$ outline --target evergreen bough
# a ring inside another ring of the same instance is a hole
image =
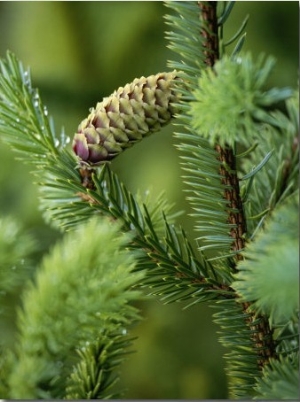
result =
[[[9,220],[2,225],[9,235],[0,238],[0,247],[4,250],[1,267],[1,297],[16,290],[26,278],[21,297],[21,308],[17,309],[18,332],[15,347],[5,348],[5,338],[1,346],[0,375],[1,398],[34,398],[98,399],[114,397],[109,391],[116,378],[115,368],[119,365],[132,342],[127,330],[140,317],[132,302],[143,297],[137,286],[148,287],[153,295],[159,295],[164,302],[185,301],[187,306],[204,301],[216,309],[213,320],[221,326],[220,341],[226,348],[227,374],[231,398],[275,399],[299,399],[298,377],[298,276],[297,272],[298,208],[298,97],[290,88],[266,89],[266,83],[274,65],[274,59],[262,56],[255,62],[252,55],[241,51],[245,36],[246,18],[235,36],[225,44],[223,38],[224,25],[233,7],[233,2],[171,2],[166,4],[173,12],[165,18],[172,30],[167,33],[170,48],[180,55],[180,61],[168,63],[176,72],[172,86],[172,109],[189,201],[193,209],[198,248],[195,253],[183,229],[173,224],[174,217],[163,197],[154,205],[130,193],[106,162],[96,166],[86,158],[82,164],[68,147],[69,137],[58,135],[37,90],[32,88],[30,75],[10,51],[0,64],[0,136],[17,152],[18,158],[32,165],[41,193],[41,207],[48,223],[69,231],[44,259],[31,282],[29,271],[7,269],[26,260],[33,247],[31,239],[25,235],[21,250],[9,240],[20,230]],[[141,140],[141,134],[133,128],[144,117],[156,128],[161,124],[153,106],[137,106],[132,115],[114,115],[112,128],[119,118],[119,127],[130,127],[130,141]],[[227,55],[227,44],[236,43],[233,54]],[[130,90],[135,94],[135,85],[143,89],[143,82],[136,80]],[[99,145],[105,142],[105,135],[101,132]],[[146,98],[152,104],[158,97]],[[278,102],[285,102],[285,108],[279,108]],[[109,107],[100,113],[112,112]],[[158,85],[153,79],[149,85]]]

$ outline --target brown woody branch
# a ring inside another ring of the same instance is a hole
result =
[[[236,163],[236,158],[233,150],[230,146],[222,147],[216,143],[215,148],[218,154],[218,159],[221,163],[219,173],[221,176],[221,182],[224,187],[224,197],[228,202],[228,215],[227,222],[233,227],[230,231],[230,235],[233,239],[231,248],[236,254],[237,261],[242,260],[243,256],[239,253],[245,248],[246,218],[244,212],[242,200],[240,195],[239,180],[237,176]],[[269,357],[276,357],[275,343],[272,336],[272,331],[269,326],[267,317],[257,316],[249,309],[251,303],[242,303],[245,314],[245,320],[252,333],[252,339],[258,356],[257,363],[260,368],[269,361]],[[198,1],[200,12],[200,19],[203,23],[203,27],[200,34],[202,36],[203,52],[205,56],[205,64],[212,68],[219,57],[218,25],[217,10],[218,1]]]

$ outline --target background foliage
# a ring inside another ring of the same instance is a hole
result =
[[[44,102],[55,119],[58,131],[64,125],[66,133],[72,136],[78,124],[87,113],[88,109],[119,86],[131,81],[136,77],[166,70],[166,60],[175,56],[166,48],[166,40],[162,40],[165,28],[163,17],[167,9],[159,2],[0,2],[0,52],[3,57],[8,48],[16,53],[25,65],[31,65],[34,86],[39,88]],[[139,351],[130,357],[123,367],[121,380],[129,388],[126,398],[224,398],[226,394],[225,378],[223,371],[222,351],[215,334],[217,327],[211,323],[211,313],[205,305],[199,305],[183,312],[178,304],[162,307],[160,302],[152,299],[140,306],[147,318],[136,328],[135,333],[139,338],[134,347]],[[225,35],[230,37],[246,14],[250,13],[245,50],[250,49],[255,56],[264,51],[274,55],[278,60],[271,84],[278,86],[296,86],[298,59],[298,4],[294,2],[238,2],[226,26]],[[177,153],[172,144],[171,128],[166,128],[123,154],[112,163],[113,168],[131,191],[153,189],[158,193],[165,188],[168,200],[175,202],[178,209],[189,210],[184,201]],[[0,150],[0,204],[1,216],[11,214],[30,234],[39,246],[33,258],[38,261],[42,255],[61,235],[45,225],[37,207],[37,189],[32,182],[30,168],[15,160],[12,152],[4,144]],[[8,339],[14,324],[8,317],[5,322],[1,322],[1,331],[6,328]],[[182,223],[187,230],[191,230],[190,222],[186,217]],[[135,376],[140,373],[138,381]]]

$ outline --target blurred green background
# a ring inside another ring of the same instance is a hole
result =
[[[167,60],[177,58],[166,46],[164,15],[169,12],[161,2],[42,2],[6,2],[0,1],[0,54],[3,58],[7,49],[13,51],[25,66],[30,66],[34,87],[38,87],[43,101],[54,118],[57,131],[63,126],[67,134],[72,137],[79,123],[88,113],[88,109],[114,90],[137,77],[145,76],[166,70]],[[134,345],[135,353],[129,356],[122,368],[121,385],[127,389],[124,398],[139,399],[226,399],[227,392],[222,355],[224,351],[217,338],[218,327],[212,323],[212,311],[207,305],[199,305],[183,311],[181,303],[165,306],[157,299],[150,298],[141,304],[143,320],[131,333],[138,338]],[[255,56],[262,52],[276,56],[278,63],[270,84],[278,86],[296,86],[298,63],[298,2],[283,2],[237,2],[235,7],[225,27],[225,37],[229,38],[238,28],[246,14],[250,14],[245,49],[252,51]],[[189,207],[185,202],[178,154],[173,145],[172,127],[168,127],[125,152],[113,162],[112,166],[131,191],[152,189],[154,196],[164,190],[168,199],[187,212],[179,220],[193,240],[192,219],[188,217]],[[15,160],[15,156],[6,145],[0,144],[0,215],[13,215],[38,240],[40,248],[36,258],[40,258],[61,235],[51,228],[44,223],[38,207],[37,189],[30,174],[31,168]]]

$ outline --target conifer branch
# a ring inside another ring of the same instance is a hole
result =
[[[239,253],[245,248],[246,220],[240,191],[239,180],[237,174],[235,153],[233,148],[227,145],[223,146],[217,144],[215,148],[218,154],[221,165],[219,172],[221,179],[221,183],[225,186],[224,198],[228,203],[228,223],[232,226],[230,230],[230,236],[234,239],[231,248],[235,253],[235,256],[238,261],[243,260],[243,256]],[[272,337],[272,333],[266,319],[261,318],[257,324],[257,319],[251,313],[247,313],[251,304],[243,303],[243,310],[247,315],[246,322],[252,333],[249,339],[253,339],[255,349],[259,357],[257,361],[258,366],[264,365],[267,359],[274,356],[275,350],[275,346]],[[203,42],[205,58],[205,63],[212,68],[218,59],[219,55],[218,43],[217,2],[199,2],[202,17],[208,29],[203,29],[201,32],[204,38]],[[237,271],[236,266],[233,271]]]
[[[206,75],[211,77],[211,82],[224,72],[225,77],[229,69],[224,68],[218,59],[220,52],[223,58],[224,49],[219,49],[215,44],[221,42],[219,36],[223,29],[222,24],[228,17],[233,5],[226,5],[223,15],[217,18],[216,2],[197,2],[201,16],[194,6],[195,19],[189,15],[184,3],[177,2],[170,7],[181,14],[182,23],[179,29],[176,17],[173,25],[178,31],[169,34],[172,49],[179,53],[183,59],[180,66],[176,62],[170,65],[184,71],[187,82],[195,83],[196,79],[194,75],[198,65],[202,66],[198,72],[200,89],[196,93],[191,84],[184,93],[178,108],[182,111],[177,118],[183,122],[184,129],[188,128],[191,134],[180,133],[176,136],[185,142],[177,147],[186,153],[184,168],[190,174],[186,177],[195,194],[189,198],[195,207],[194,216],[200,217],[198,229],[221,234],[203,236],[198,240],[211,242],[214,248],[218,247],[223,251],[231,249],[231,257],[228,251],[221,256],[220,263],[226,272],[237,273],[239,261],[243,260],[242,253],[246,245],[247,222],[237,169],[235,145],[241,136],[244,142],[243,131],[252,125],[251,133],[256,132],[253,128],[256,119],[262,122],[276,126],[280,124],[267,111],[263,110],[265,106],[288,98],[292,94],[289,89],[279,90],[275,89],[264,93],[257,91],[266,79],[274,63],[271,59],[267,60],[264,66],[255,72],[254,64],[244,63],[246,90],[251,98],[254,92],[257,97],[253,107],[253,124],[248,116],[236,116],[234,121],[226,116],[222,119],[226,106],[228,91],[235,84],[232,77],[231,87],[226,88],[224,77],[216,85],[216,95],[219,88],[225,91],[212,101],[209,95],[212,87],[204,81]],[[225,328],[222,343],[227,344],[232,349],[229,359],[228,371],[233,395],[238,396],[248,395],[263,367],[271,358],[277,356],[274,339],[267,318],[254,314],[249,303],[242,303],[228,299],[225,303],[232,303],[232,318],[223,309],[217,317]],[[209,152],[204,140],[199,138],[203,129],[206,137],[213,145],[217,155]],[[199,119],[199,124],[192,125],[188,117],[190,108],[198,104],[198,108],[194,110],[195,119]],[[243,374],[239,361],[244,365],[246,370],[248,358],[252,361],[251,376]],[[225,133],[235,129],[236,133],[234,140],[229,134],[227,139],[222,133],[223,119],[225,123]],[[243,329],[244,337],[233,339],[237,336],[236,329],[239,325]],[[234,55],[239,51],[244,40],[243,35],[237,43]],[[269,160],[264,154],[265,161],[257,166],[256,175]],[[234,36],[237,41],[247,22],[245,21],[238,33]],[[210,226],[203,221],[206,213],[211,219]],[[232,103],[240,111],[239,99],[235,99]],[[217,199],[217,191],[223,191],[223,199]],[[239,345],[244,345],[245,349],[240,359],[241,350]],[[182,35],[182,31],[189,32],[188,39]],[[206,127],[201,123],[207,118],[209,122]],[[218,110],[218,99],[224,104]],[[225,236],[226,227],[229,234],[231,241]],[[240,130],[236,130],[238,123],[243,125]],[[220,120],[212,110],[219,112]],[[233,281],[227,275],[228,285]],[[191,124],[198,132],[191,131]],[[206,249],[200,243],[200,250]],[[194,47],[190,42],[190,37],[194,42]],[[172,17],[168,17],[170,22],[172,26]],[[262,58],[257,64],[261,66]],[[198,23],[198,33],[195,27]],[[248,350],[245,345],[251,345]],[[232,330],[233,319],[235,324]],[[205,111],[203,105],[208,107]],[[204,102],[199,102],[200,97]],[[218,161],[213,163],[213,158]],[[206,70],[203,66],[209,66]]]
[[[18,154],[19,158],[34,165],[36,169],[41,169],[48,164],[47,155],[55,157],[59,154],[59,146],[65,145],[63,135],[60,139],[56,137],[53,124],[49,118],[47,109],[41,102],[38,90],[32,88],[29,71],[25,70],[22,65],[11,52],[7,52],[7,58],[2,60],[0,64],[0,106],[1,112],[0,125],[0,129],[3,139],[10,144]],[[29,159],[27,156],[29,152],[33,158]]]
[[[88,399],[115,399],[120,396],[109,392],[119,378],[114,375],[115,368],[119,366],[123,359],[125,354],[129,353],[127,350],[132,341],[123,335],[116,332],[115,334],[109,333],[107,334],[103,333],[100,338],[92,342],[87,342],[87,344],[77,350],[79,357],[79,361],[69,376],[66,381],[66,390],[65,399],[69,400]]]
[[[160,289],[160,295],[169,285],[161,278],[172,280],[177,290],[174,294],[179,298],[182,291],[186,300],[190,296],[200,300],[218,297],[220,293],[227,292],[226,285],[220,285],[210,263],[204,260],[200,261],[196,257],[184,231],[173,228],[165,218],[161,217],[165,233],[164,238],[160,239],[146,205],[141,208],[133,196],[111,171],[108,166],[97,167],[92,163],[91,168],[83,166],[78,173],[75,156],[65,149],[66,142],[61,141],[59,147],[55,146],[58,142],[48,120],[49,116],[43,112],[41,117],[39,112],[46,110],[38,97],[38,115],[35,114],[36,91],[32,89],[29,73],[25,71],[14,55],[8,54],[8,63],[2,62],[2,69],[9,72],[1,76],[3,86],[9,88],[2,102],[4,111],[8,101],[12,102],[15,89],[9,82],[13,79],[20,98],[24,97],[29,100],[30,111],[34,111],[30,118],[34,125],[28,122],[22,126],[22,131],[3,111],[2,130],[4,139],[12,145],[14,149],[20,150],[23,159],[28,160],[31,152],[35,152],[36,161],[35,165],[40,168],[32,173],[39,175],[39,182],[42,195],[41,204],[48,221],[57,222],[64,227],[73,227],[99,213],[122,220],[126,231],[135,231],[136,235],[133,247],[142,249],[144,253],[141,266],[154,269],[147,280],[147,284]],[[157,124],[165,124],[166,120],[160,121],[160,112],[170,118],[172,107],[169,103],[180,97],[171,90],[177,79],[177,74],[171,73],[165,76],[159,74],[146,79],[136,80],[132,88],[137,97],[143,88],[147,98],[151,106],[154,101],[159,104],[153,106],[159,110],[153,113],[151,124],[155,127],[155,119],[158,119]],[[43,152],[36,153],[36,132],[43,132],[44,144]],[[142,87],[149,81],[153,88]],[[28,147],[23,150],[22,143],[28,143]],[[79,175],[86,170],[87,174],[83,177]],[[15,98],[13,108],[18,108]],[[45,133],[42,127],[50,127]],[[145,112],[146,119],[151,117]],[[118,93],[122,94],[124,90],[120,89]],[[27,110],[24,105],[24,116]],[[160,102],[166,102],[161,107]],[[166,95],[163,91],[166,86]],[[118,120],[115,112],[114,118]],[[135,115],[130,119],[135,120]],[[144,109],[148,110],[144,103]]]
[[[50,255],[44,259],[41,268],[38,272],[34,283],[30,283],[23,295],[23,309],[19,311],[18,317],[19,337],[15,351],[14,362],[7,374],[10,389],[9,398],[15,399],[64,399],[66,388],[68,396],[78,392],[67,378],[81,377],[76,386],[80,389],[82,382],[89,383],[89,389],[84,385],[80,397],[91,395],[105,399],[113,377],[112,369],[121,362],[123,354],[130,343],[130,339],[127,334],[127,329],[140,318],[137,308],[132,306],[132,302],[140,299],[141,293],[131,288],[143,277],[143,272],[133,272],[135,264],[135,254],[126,250],[130,235],[120,233],[118,224],[112,225],[108,220],[95,218],[66,236],[63,241],[55,247]],[[87,348],[89,356],[96,360],[90,361],[87,371],[83,373],[85,356],[84,348],[90,344],[95,346]],[[75,354],[76,349],[80,354]]]
[[[221,182],[225,189],[224,194],[224,199],[227,200],[228,212],[227,222],[231,225],[230,236],[234,239],[231,248],[238,260],[242,259],[240,252],[245,246],[246,222],[242,200],[240,195],[239,180],[237,176],[236,162],[235,160],[234,149],[228,146],[223,147],[218,144],[214,146],[218,154],[218,159],[221,163],[219,171],[221,178]],[[209,67],[213,67],[219,58],[219,37],[218,33],[219,29],[218,21],[217,8],[218,3],[213,1],[203,2],[199,1],[200,12],[200,17],[204,23],[200,33],[203,37],[203,50],[205,57],[204,63]]]
[[[168,287],[172,289],[172,300],[185,300],[189,298],[195,298],[195,300],[209,300],[213,298],[219,298],[221,294],[226,294],[228,289],[225,285],[221,285],[210,263],[204,260],[200,261],[194,254],[192,247],[183,230],[179,230],[169,223],[165,216],[163,221],[164,233],[163,237],[157,235],[157,231],[145,203],[142,209],[133,196],[119,180],[117,176],[111,171],[108,163],[92,176],[95,190],[87,189],[85,193],[80,193],[94,210],[122,221],[124,230],[133,231],[135,235],[131,245],[131,249],[140,249],[143,253],[137,263],[137,267],[141,269],[147,268],[147,274],[141,285],[153,287],[152,294],[163,295]],[[165,301],[171,302],[170,296],[165,297]],[[170,286],[172,283],[175,287]]]
[[[245,259],[240,253],[245,247],[245,236],[247,231],[246,224],[246,219],[240,189],[239,180],[237,174],[235,152],[233,148],[225,144],[225,147],[218,144],[214,147],[218,152],[221,163],[221,167],[219,171],[221,178],[221,182],[225,188],[224,197],[228,202],[228,223],[232,225],[230,232],[233,242],[231,248],[235,253],[237,261]],[[270,358],[276,356],[275,348],[275,344],[272,337],[272,333],[267,318],[261,316],[259,319],[249,310],[251,303],[242,303],[244,313],[247,314],[246,323],[250,329],[251,333],[250,337],[253,341],[253,346],[258,356],[257,363],[258,367],[262,367],[268,362]],[[217,2],[199,2],[207,25],[210,30],[202,30],[201,34],[204,36],[204,47],[210,49],[206,54],[206,64],[212,68],[218,59],[219,51],[216,45],[219,41],[218,36],[217,13]],[[233,271],[238,272],[235,266]]]

